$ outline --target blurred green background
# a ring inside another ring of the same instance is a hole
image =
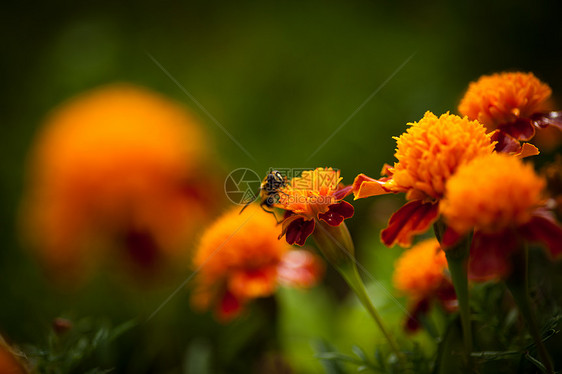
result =
[[[352,1],[158,2],[20,2],[5,2],[0,17],[1,63],[0,232],[0,331],[13,342],[38,344],[45,337],[52,319],[57,316],[107,318],[113,325],[150,314],[174,286],[145,292],[113,288],[110,281],[98,280],[78,294],[64,294],[47,284],[37,266],[20,247],[16,227],[17,208],[23,186],[26,155],[46,113],[69,97],[104,83],[126,81],[146,86],[190,106],[210,133],[224,175],[235,168],[248,167],[264,174],[270,167],[306,167],[329,166],[341,169],[344,182],[350,183],[359,172],[377,176],[384,162],[393,162],[394,136],[404,131],[407,122],[419,120],[427,109],[437,114],[453,111],[469,82],[483,74],[506,70],[531,71],[553,88],[555,99],[562,90],[562,29],[559,22],[561,6],[555,1],[462,3],[405,1],[401,2]],[[208,344],[233,348],[249,329],[243,322],[223,329],[208,316],[193,315],[183,291],[153,319],[127,335],[113,354],[105,352],[106,363],[120,362],[116,372],[179,372],[186,353],[204,357]],[[310,336],[335,340],[342,350],[349,350],[351,344],[372,343],[370,336],[358,338],[356,333],[373,334],[365,315],[346,304],[334,311],[330,307],[341,297],[336,276],[330,285],[315,289],[307,296],[283,289],[278,301],[284,314],[285,345],[302,372],[322,370],[310,346]],[[378,230],[400,199],[389,199],[390,207],[375,215],[372,201],[358,201],[355,217],[348,222],[365,266],[388,287],[392,261],[400,251],[388,251],[378,245]],[[153,56],[255,159],[248,157],[148,56]],[[396,322],[404,316],[400,308],[376,286],[372,293]],[[234,348],[218,357],[239,356],[238,365],[244,366],[244,355]],[[294,322],[295,318],[306,318],[306,328]],[[375,95],[350,119],[363,102],[376,91]]]

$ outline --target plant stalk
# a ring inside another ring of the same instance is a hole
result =
[[[521,248],[512,255],[512,271],[505,281],[506,285],[509,290],[534,341],[541,360],[548,374],[553,374],[554,372],[552,360],[542,340],[542,337],[537,326],[536,319],[533,311],[531,305],[528,288],[528,250],[526,245],[524,248]]]

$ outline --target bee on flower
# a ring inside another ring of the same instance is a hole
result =
[[[304,245],[306,240],[312,233],[318,223],[323,222],[331,226],[339,226],[344,220],[353,216],[354,210],[351,204],[343,200],[351,191],[349,186],[344,186],[341,182],[340,171],[329,168],[317,168],[317,169],[303,171],[300,177],[293,178],[283,187],[279,189],[279,201],[275,206],[286,211],[285,218],[282,224],[282,230],[281,237],[286,235],[286,240],[290,244]]]

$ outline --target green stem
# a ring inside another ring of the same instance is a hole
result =
[[[520,312],[522,317],[525,322],[537,348],[540,357],[547,373],[552,374],[554,373],[552,360],[542,341],[542,337],[537,326],[535,317],[531,305],[528,289],[528,251],[526,246],[512,254],[512,269],[511,274],[506,278],[505,282]]]
[[[328,225],[323,222],[319,221],[313,235],[313,237],[320,251],[331,265],[339,272],[358,298],[361,303],[371,316],[383,334],[392,350],[398,359],[402,367],[405,367],[405,357],[400,350],[393,337],[385,327],[383,321],[369,297],[367,293],[363,282],[357,270],[357,265],[354,253],[354,244],[345,223],[335,227]]]
[[[471,233],[462,239],[454,246],[445,250],[449,271],[458,301],[463,335],[463,340],[466,356],[466,361],[469,371],[472,367],[471,353],[473,349],[473,344],[469,298],[468,277],[467,270],[469,254],[471,242]],[[438,221],[434,226],[434,230],[437,238],[441,243],[446,227],[442,221]]]
[[[342,268],[338,270],[342,276],[356,295],[361,303],[371,316],[386,339],[392,350],[399,360],[403,361],[403,355],[393,337],[386,328],[383,321],[368,295],[363,282],[358,272],[356,265],[354,263],[349,269]]]
[[[458,257],[450,255],[448,250],[446,253],[449,271],[451,275],[451,278],[457,297],[463,333],[463,340],[466,353],[469,358],[472,351],[472,334],[470,316],[469,295],[467,273],[466,267],[467,261],[467,256]]]

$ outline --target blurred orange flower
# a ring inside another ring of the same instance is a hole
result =
[[[404,192],[409,202],[393,214],[386,229],[381,232],[382,242],[388,246],[398,244],[405,247],[409,246],[414,235],[426,231],[438,218],[438,202],[443,197],[446,182],[456,171],[458,167],[477,157],[491,153],[494,146],[484,126],[478,122],[447,113],[438,117],[428,111],[419,122],[410,123],[410,128],[399,137],[395,138],[397,142],[395,156],[398,161],[393,166],[385,165],[382,172],[386,177],[375,179],[362,174],[356,177],[353,186],[353,191],[356,199],[390,193]]]
[[[28,369],[23,362],[23,356],[17,352],[5,342],[3,338],[0,335],[0,373],[4,374],[24,374],[29,373]]]
[[[317,168],[317,169],[303,171],[300,177],[292,178],[285,187],[281,188],[279,192],[279,202],[274,206],[286,210],[285,218],[282,224],[282,232],[280,237],[285,236],[288,243],[303,246],[306,240],[313,232],[315,228],[315,222],[321,220],[332,226],[339,226],[344,220],[353,216],[354,210],[352,205],[343,200],[351,191],[351,186],[344,186],[341,182],[340,171],[329,168]]]
[[[532,167],[513,157],[497,153],[476,159],[460,168],[454,176],[448,181],[446,197],[442,200],[440,208],[447,224],[451,230],[444,236],[443,245],[451,245],[459,237],[475,229],[470,255],[470,273],[473,279],[486,279],[506,275],[509,271],[508,259],[512,253],[520,248],[522,240],[541,243],[547,246],[553,256],[562,255],[562,229],[545,209],[542,195],[546,182],[536,175]]]
[[[477,82],[471,82],[459,105],[458,111],[472,120],[478,120],[491,130],[499,130],[494,136],[494,140],[498,140],[495,150],[503,152],[517,151],[520,141],[529,141],[535,134],[535,130],[552,125],[562,129],[562,112],[552,112],[550,97],[552,92],[549,86],[538,79],[531,73],[513,72],[504,72],[480,77]]]
[[[50,115],[37,139],[31,155],[27,192],[24,199],[22,214],[24,233],[39,257],[55,277],[77,279],[102,258],[126,258],[126,263],[136,269],[154,269],[160,264],[186,255],[186,246],[198,227],[207,219],[216,203],[210,174],[202,167],[208,162],[207,141],[199,125],[182,106],[154,92],[128,84],[112,84],[83,94],[65,103]],[[103,252],[112,247],[114,252]]]
[[[410,303],[410,314],[405,327],[409,331],[416,331],[420,326],[419,320],[420,315],[426,313],[432,300],[438,300],[447,312],[457,309],[457,302],[453,286],[447,272],[447,261],[437,239],[433,238],[422,241],[404,252],[396,262],[393,280],[394,285],[397,290],[408,296]]]
[[[204,232],[193,259],[193,265],[197,273],[195,289],[192,296],[193,305],[199,309],[206,309],[215,305],[217,318],[222,321],[228,321],[237,316],[251,299],[273,295],[279,283],[300,287],[308,287],[314,285],[323,273],[323,264],[316,255],[304,250],[294,250],[286,243],[278,239],[278,227],[270,215],[255,205],[250,205],[241,214],[239,208],[234,208],[222,216]]]

